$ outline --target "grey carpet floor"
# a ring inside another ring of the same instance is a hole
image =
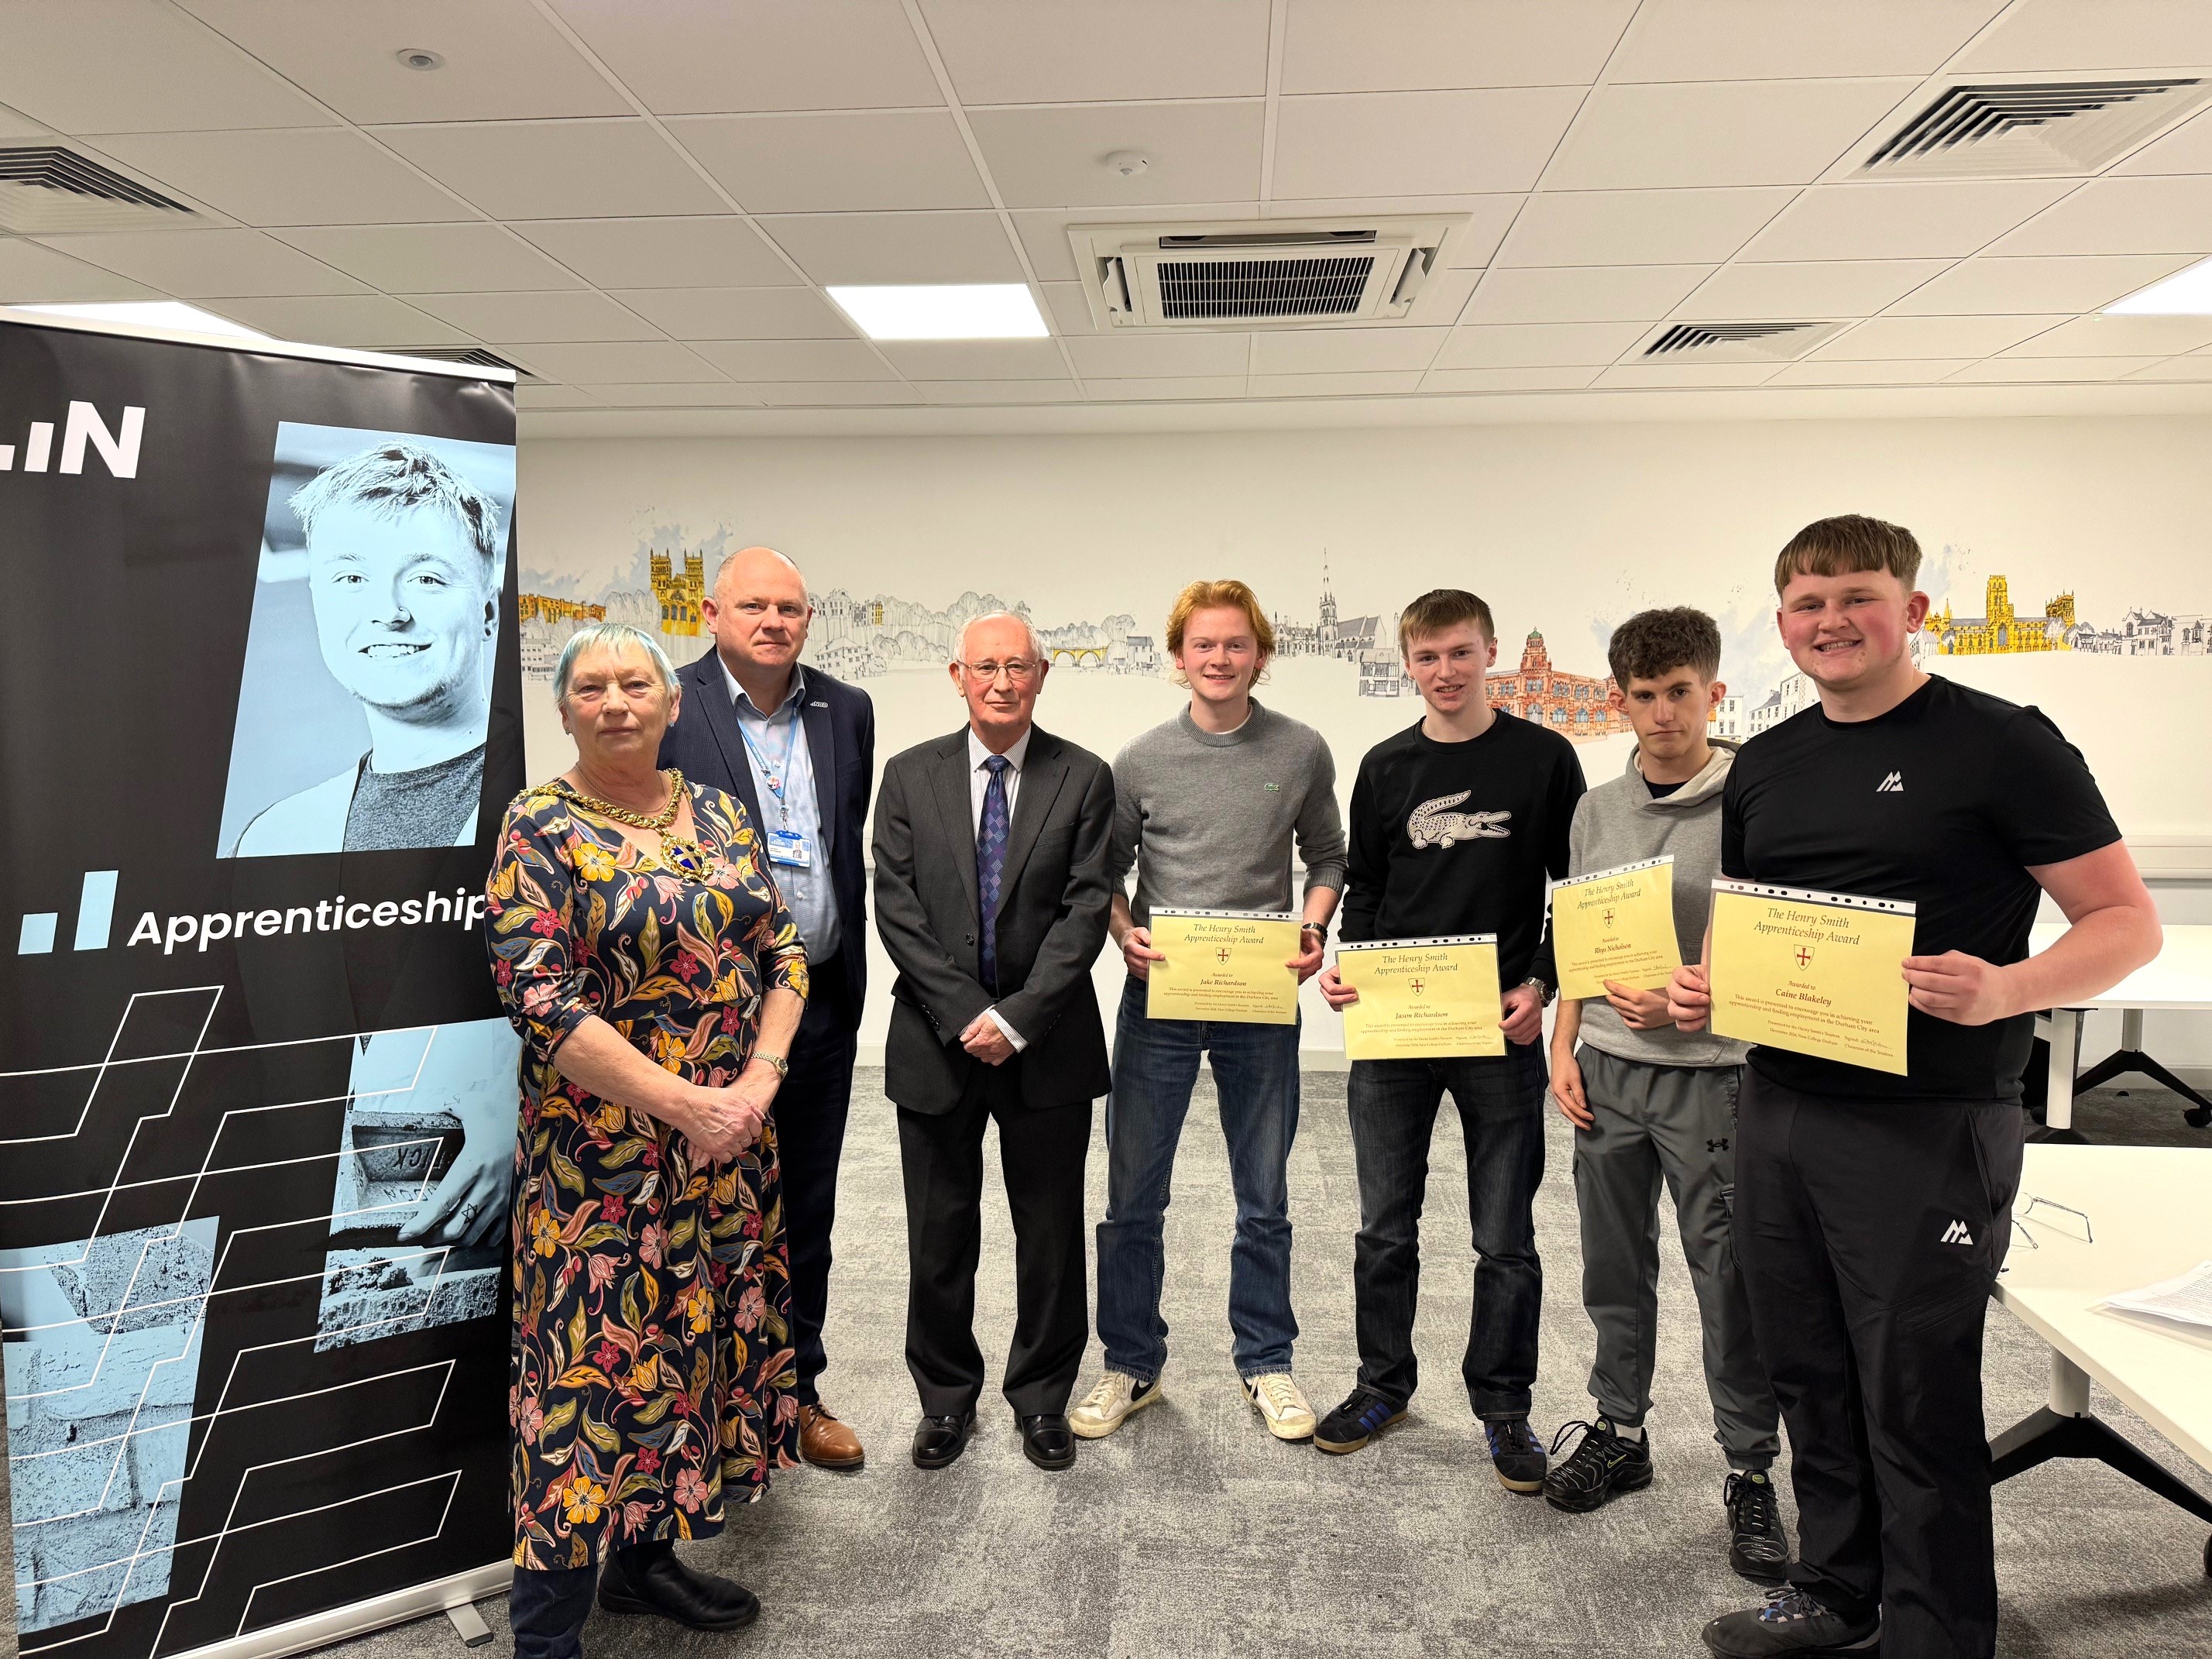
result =
[[[1678,1255],[1662,1255],[1661,1350],[1650,1426],[1658,1476],[1651,1488],[1582,1517],[1504,1492],[1494,1480],[1457,1376],[1471,1294],[1463,1151],[1448,1107],[1434,1146],[1418,1342],[1427,1378],[1407,1422],[1360,1454],[1338,1458],[1272,1440],[1242,1396],[1230,1358],[1224,1304],[1232,1201],[1210,1089],[1195,1103],[1178,1163],[1168,1228],[1170,1358],[1164,1400],[1055,1476],[1025,1463],[1004,1402],[987,1395],[975,1444],[949,1471],[917,1472],[905,1455],[917,1408],[903,1368],[904,1225],[894,1123],[877,1073],[861,1073],[844,1166],[824,1399],[863,1436],[871,1462],[857,1474],[795,1470],[687,1559],[755,1588],[766,1607],[761,1623],[738,1637],[698,1636],[661,1623],[596,1613],[585,1638],[591,1655],[1073,1656],[1091,1659],[1274,1652],[1398,1659],[1432,1656],[1696,1654],[1701,1623],[1758,1596],[1726,1567],[1720,1454],[1710,1439],[1692,1300]],[[2000,1486],[1996,1502],[2003,1653],[2041,1659],[2212,1652],[2212,1582],[2203,1574],[2203,1525],[2100,1467],[2055,1462]],[[1356,1368],[1349,1281],[1357,1200],[1340,1074],[1310,1073],[1291,1178],[1298,1376],[1319,1409],[1341,1397]],[[1536,1220],[1547,1274],[1535,1421],[1542,1430],[1586,1414],[1590,1329],[1579,1305],[1570,1133],[1554,1114]],[[1992,1310],[1985,1377],[1990,1423],[2008,1425],[2042,1403],[2047,1351],[2006,1313]],[[2188,1129],[2168,1097],[2138,1089],[2085,1097],[2077,1121],[2099,1141],[2212,1146],[2212,1133]],[[987,1354],[1002,1355],[1012,1319],[1010,1229],[995,1185],[987,1208],[977,1326]],[[437,1619],[382,1632],[331,1650],[353,1659],[463,1650]],[[2212,1482],[2101,1392],[2095,1409],[2200,1489]],[[495,1635],[485,1659],[511,1653],[501,1598],[480,1605]],[[1090,1160],[1091,1216],[1103,1211],[1103,1136]],[[1097,1371],[1095,1346],[1078,1392]]]

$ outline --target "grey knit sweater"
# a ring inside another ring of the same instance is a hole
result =
[[[1290,911],[1293,840],[1305,870],[1305,888],[1345,886],[1346,847],[1336,796],[1334,759],[1318,731],[1263,708],[1255,701],[1245,724],[1228,733],[1209,733],[1195,725],[1188,710],[1133,738],[1115,760],[1115,812],[1109,855],[1109,877],[1120,886],[1133,866],[1138,875],[1131,913],[1139,926],[1148,926],[1152,908]]]

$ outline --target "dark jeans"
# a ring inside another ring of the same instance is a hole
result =
[[[513,1575],[508,1610],[516,1659],[577,1659],[582,1651],[580,1635],[592,1607],[601,1569],[596,1564],[580,1568],[544,1571],[515,1570]],[[665,1540],[628,1547],[617,1551],[627,1567],[639,1567],[654,1556],[672,1552],[673,1545]]]
[[[817,1404],[817,1379],[827,1365],[823,1341],[839,1166],[848,1123],[858,1027],[840,959],[810,965],[811,989],[789,1058],[790,1073],[777,1093],[776,1120],[791,1273],[791,1310],[797,1380],[794,1395],[801,1404]]]
[[[1413,1342],[1419,1266],[1419,1224],[1424,1205],[1430,1148],[1443,1095],[1449,1090],[1460,1116],[1466,1145],[1473,1243],[1477,1255],[1470,1331],[1462,1369],[1474,1413],[1486,1421],[1527,1415],[1537,1368],[1542,1273],[1533,1228],[1533,1199],[1544,1173],[1543,1099],[1547,1074],[1536,1045],[1510,1045],[1504,1057],[1353,1062],[1347,1098],[1361,1206],[1354,1267],[1358,1381],[1402,1408],[1416,1392],[1418,1369]]]
[[[1107,1367],[1146,1382],[1158,1376],[1167,1358],[1168,1327],[1159,1310],[1165,1267],[1163,1235],[1173,1164],[1202,1054],[1211,1059],[1237,1214],[1231,1257],[1229,1308],[1234,1364],[1245,1378],[1289,1370],[1297,1328],[1289,1294],[1292,1228],[1287,1215],[1286,1167],[1298,1118],[1297,1026],[1151,1019],[1146,1013],[1146,982],[1131,976],[1119,1010],[1106,1127],[1110,1167],[1106,1217],[1097,1228],[1099,1334]]]
[[[1881,1101],[1802,1095],[1762,1078],[1748,1066],[1739,1106],[1735,1244],[1757,1340],[1788,1430],[1801,1535],[1790,1579],[1850,1618],[1881,1612],[1885,1659],[1984,1659],[1995,1651],[1997,1612],[1989,1459],[1983,1413],[1982,1362],[1985,1309],[2006,1249],[2022,1164],[2023,1115],[2017,1104]]]

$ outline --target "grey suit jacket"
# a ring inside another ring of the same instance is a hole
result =
[[[999,993],[995,998],[979,982],[979,902],[966,729],[903,751],[887,763],[878,793],[872,843],[877,927],[897,972],[886,1050],[886,1093],[902,1109],[939,1115],[957,1105],[976,1061],[959,1045],[960,1032],[994,1004],[1029,1045],[1005,1065],[1018,1069],[1024,1103],[1040,1108],[1089,1102],[1107,1092],[1110,1070],[1090,970],[1105,939],[1111,896],[1105,865],[1115,800],[1111,769],[1098,756],[1033,727],[1009,834],[996,938]]]

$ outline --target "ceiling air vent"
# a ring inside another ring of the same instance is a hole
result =
[[[2160,77],[2139,79],[1957,85],[1948,89],[1875,149],[1858,169],[1859,174],[1888,178],[1943,178],[2088,174],[2100,170],[2160,130],[2180,121],[2212,99],[2212,84],[2196,77]]]
[[[418,358],[507,370],[524,379],[536,379],[532,372],[483,347],[430,346],[427,347],[400,346],[376,349],[386,355]]]
[[[1745,321],[1738,322],[1683,322],[1666,325],[1645,343],[1637,356],[1644,361],[1719,362],[1784,361],[1800,357],[1839,331],[1844,325],[1834,321]]]
[[[1322,326],[1395,320],[1407,317],[1461,218],[1242,223],[1072,226],[1068,233],[1097,326],[1103,331]]]
[[[57,145],[0,147],[0,230],[29,235],[65,231],[131,228],[176,222],[192,214],[190,209],[97,162]]]

